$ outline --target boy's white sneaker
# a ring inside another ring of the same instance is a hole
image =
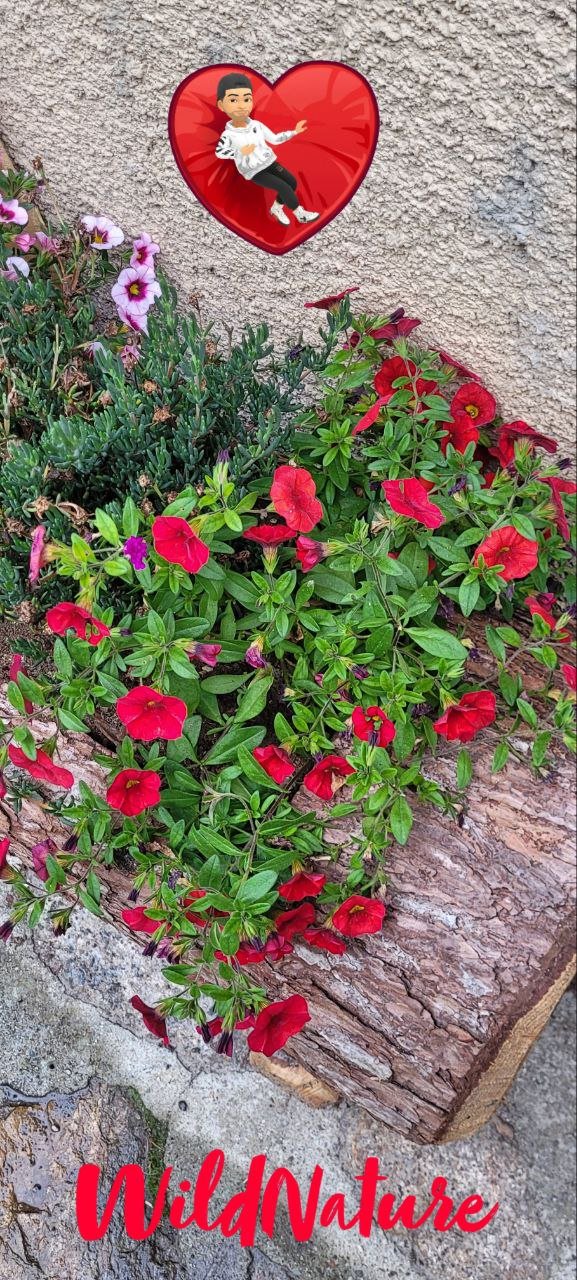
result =
[[[270,211],[273,217],[275,217],[283,226],[290,226],[290,220],[286,214],[283,206],[276,200],[271,207]]]
[[[308,211],[299,205],[294,211],[294,215],[297,221],[301,223],[307,223],[316,220],[320,216],[318,212]]]

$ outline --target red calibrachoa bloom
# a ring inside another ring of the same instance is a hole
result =
[[[394,723],[389,719],[383,710],[375,706],[364,709],[358,705],[352,712],[352,726],[356,737],[363,741],[369,741],[373,746],[386,747],[395,739],[396,729]]]
[[[8,878],[10,871],[7,862],[7,857],[10,846],[10,841],[7,837],[0,841],[0,879]]]
[[[320,873],[310,873],[300,870],[281,886],[278,895],[287,901],[297,902],[305,898],[318,896],[322,891],[326,882],[326,876]]]
[[[301,995],[293,995],[287,999],[273,1003],[265,1007],[258,1015],[254,1027],[246,1039],[251,1051],[262,1053],[266,1056],[271,1056],[278,1050],[282,1048],[289,1038],[301,1031],[305,1024],[311,1020],[306,1000]]]
[[[577,667],[570,664],[562,664],[561,669],[562,675],[569,689],[573,692],[577,692]]]
[[[556,632],[556,620],[548,605],[557,603],[554,596],[548,593],[543,600],[535,596],[530,596],[525,599],[525,604],[532,616],[538,615],[545,621],[555,635],[555,639],[561,642],[570,642],[571,636],[568,631]]]
[[[316,914],[315,907],[311,902],[304,902],[297,907],[277,915],[275,919],[275,925],[277,932],[290,941],[297,935],[302,933],[314,923]]]
[[[55,765],[51,757],[41,749],[37,749],[35,760],[30,760],[20,748],[12,744],[8,747],[8,755],[13,765],[21,769],[37,780],[68,790],[74,786],[74,776],[68,769]]]
[[[7,793],[7,789],[3,775],[0,772],[0,800],[4,799]]]
[[[18,675],[20,674],[27,675],[22,654],[16,653],[12,655],[9,671],[9,680],[17,683]],[[33,705],[28,698],[23,698],[25,712],[30,715],[33,711]]]
[[[446,454],[449,443],[458,453],[464,453],[467,447],[471,442],[477,444],[479,440],[479,428],[464,414],[452,423],[443,423],[442,427],[447,433],[440,441],[441,451]]]
[[[145,1025],[148,1030],[163,1043],[165,1047],[170,1047],[166,1023],[165,1019],[158,1013],[156,1009],[148,1005],[139,996],[133,996],[130,1001],[131,1005],[141,1014]]]
[[[368,898],[362,895],[352,895],[339,906],[332,916],[332,925],[345,936],[352,937],[375,933],[381,929],[386,913],[385,905],[377,899]]]
[[[352,435],[355,436],[370,428],[376,421],[382,408],[387,402],[387,398],[379,397],[357,422],[353,428]]]
[[[145,741],[160,740],[176,740],[182,736],[183,726],[188,714],[185,702],[180,698],[163,694],[143,684],[119,698],[116,704],[116,711],[127,732],[132,738]]]
[[[386,499],[391,507],[396,513],[417,521],[430,529],[435,529],[444,523],[445,518],[440,508],[430,501],[425,483],[416,477],[397,480],[390,480],[382,482],[382,486]]]
[[[74,630],[79,639],[86,640],[90,646],[97,646],[106,637],[110,636],[110,630],[103,622],[96,618],[86,609],[71,602],[63,602],[47,610],[46,622],[51,631],[60,636],[65,635],[68,630]]]
[[[412,360],[405,360],[401,355],[394,355],[385,360],[373,379],[373,386],[383,404],[388,403],[400,388],[396,388],[392,385],[400,379],[414,379],[418,369]],[[421,397],[434,392],[437,386],[435,381],[417,377],[415,385],[417,395]],[[409,381],[407,390],[411,388],[413,382]]]
[[[287,751],[283,748],[273,745],[254,748],[251,754],[271,779],[281,785],[296,771]]]
[[[142,932],[148,934],[153,934],[160,926],[160,922],[151,919],[146,913],[145,909],[138,905],[137,907],[124,909],[121,913],[121,917],[124,923],[134,932]]]
[[[325,927],[320,926],[318,927],[308,927],[303,933],[303,938],[309,945],[328,952],[335,955],[340,955],[345,953],[347,949],[346,943],[333,932],[333,930]]]
[[[496,402],[493,396],[483,387],[476,382],[462,384],[450,402],[450,411],[455,423],[464,418],[477,427],[485,425],[493,421],[497,410]]]
[[[306,774],[303,780],[303,784],[308,791],[325,801],[330,801],[336,792],[344,783],[346,778],[356,773],[355,769],[341,756],[337,754],[331,754],[320,761]]]
[[[537,431],[522,420],[517,420],[510,423],[502,424],[498,432],[496,446],[490,448],[489,452],[498,459],[503,468],[507,467],[515,459],[515,442],[522,440],[530,441],[532,451],[535,447],[541,447],[549,453],[555,453],[558,447],[557,442],[553,439]]]
[[[306,469],[284,465],[275,469],[270,495],[276,512],[295,530],[306,533],[311,531],[323,516],[323,508],[316,495],[316,487],[314,479]]]
[[[119,773],[108,788],[106,795],[107,803],[113,808],[120,811],[124,816],[133,817],[139,814],[145,810],[158,804],[160,799],[161,778],[155,771],[126,768]]]
[[[337,305],[348,295],[359,290],[360,286],[350,286],[341,291],[340,293],[328,296],[316,301],[304,303],[305,308],[309,308],[328,310]]]
[[[253,526],[243,531],[243,537],[249,541],[253,541],[265,547],[274,547],[292,539],[297,536],[297,531],[284,524],[271,525],[265,524],[258,526]]]
[[[538,543],[521,535],[511,524],[495,530],[476,549],[472,563],[477,564],[482,555],[488,568],[498,565],[504,566],[497,574],[506,582],[527,577],[538,565]]]
[[[572,495],[577,493],[577,484],[560,476],[538,476],[539,481],[550,488],[552,504],[554,511],[556,525],[559,532],[567,542],[570,538],[570,528],[563,504],[562,494]]]
[[[296,557],[300,565],[303,572],[308,572],[331,553],[330,545],[301,535],[296,539]]]
[[[493,692],[486,690],[481,690],[463,695],[458,704],[451,704],[433,726],[435,732],[450,741],[470,742],[480,730],[493,723],[496,717],[496,698]]]
[[[209,547],[201,540],[184,518],[172,516],[160,516],[155,519],[152,525],[152,535],[155,550],[159,556],[169,562],[181,565],[187,572],[195,574],[207,563],[210,553]]]

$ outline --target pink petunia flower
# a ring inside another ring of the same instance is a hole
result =
[[[124,235],[121,229],[115,225],[111,219],[105,216],[85,216],[80,219],[82,225],[89,236],[90,247],[100,251],[109,249],[119,246],[124,240]]]
[[[136,332],[147,336],[148,332],[147,316],[145,312],[139,316],[132,311],[118,306],[117,308],[119,317],[122,323]],[[128,366],[128,361],[131,368],[137,361],[131,356],[127,356],[127,347],[124,347],[124,356],[120,352],[120,356],[125,370]],[[133,344],[127,344],[128,347]]]
[[[25,254],[35,243],[36,236],[27,232],[21,232],[13,237],[11,243]]]
[[[29,564],[29,582],[32,584],[36,582],[40,575],[40,571],[45,562],[45,551],[44,547],[46,531],[45,525],[40,525],[35,528],[32,537]]]
[[[17,226],[25,226],[28,221],[28,213],[18,202],[16,198],[7,200],[0,197],[0,223],[16,225]]]
[[[60,250],[63,242],[59,239],[48,235],[42,231],[38,231],[34,238],[34,242],[37,248],[42,252],[49,254],[57,254]]]
[[[152,240],[151,236],[147,232],[142,232],[139,237],[133,241],[133,249],[130,260],[130,266],[145,266],[154,269],[154,258],[160,251],[160,246]]]
[[[142,266],[132,266],[122,270],[111,291],[111,295],[119,310],[123,311],[130,317],[140,317],[147,312],[155,300],[161,293],[161,288],[150,267]]]

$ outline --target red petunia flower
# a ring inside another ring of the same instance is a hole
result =
[[[22,654],[16,653],[12,655],[9,671],[9,680],[17,683],[18,675],[21,673],[27,675]],[[33,711],[33,705],[28,698],[23,698],[25,713],[30,715]]]
[[[37,749],[36,760],[30,760],[20,748],[11,744],[8,749],[8,755],[13,765],[21,769],[37,780],[68,790],[74,786],[74,776],[68,769],[55,765],[50,756],[41,749]]]
[[[275,919],[275,925],[277,932],[290,941],[297,935],[302,933],[313,924],[316,916],[315,906],[310,902],[304,902],[297,907],[277,915]]]
[[[375,933],[381,929],[386,913],[386,909],[383,903],[376,899],[372,899],[361,895],[352,895],[337,908],[332,917],[332,925],[345,936],[352,937]]]
[[[132,1007],[140,1013],[147,1029],[165,1045],[165,1047],[170,1047],[166,1023],[165,1018],[160,1015],[155,1008],[148,1005],[138,996],[133,996],[130,1001]]]
[[[140,906],[128,909],[124,909],[121,913],[121,917],[124,923],[134,932],[142,932],[148,934],[153,934],[160,926],[160,922],[151,919],[146,913],[145,909]]]
[[[498,433],[496,446],[490,448],[489,453],[497,458],[504,469],[515,459],[515,442],[524,439],[529,441],[532,449],[537,446],[543,448],[549,453],[555,453],[558,447],[557,442],[553,439],[537,431],[522,420],[517,420],[512,423],[502,424]]]
[[[143,684],[117,700],[116,711],[131,738],[147,741],[158,740],[174,740],[182,737],[183,725],[188,713],[185,702],[179,698],[163,694]]]
[[[398,354],[385,360],[375,375],[373,382],[374,389],[383,404],[389,403],[398,388],[392,385],[400,379],[414,379],[418,369],[412,360],[407,360]],[[435,381],[417,377],[415,385],[418,397],[422,397],[435,391],[437,385]],[[412,381],[409,381],[408,386],[412,387]]]
[[[209,547],[200,539],[185,519],[173,516],[160,516],[155,519],[152,525],[152,535],[155,550],[159,556],[169,562],[181,565],[187,572],[195,574],[207,563],[210,553]]]
[[[264,951],[266,960],[272,963],[276,962],[288,955],[293,953],[294,949],[290,942],[285,935],[282,935],[277,932],[272,932],[266,940]]]
[[[272,1003],[266,1007],[258,1014],[254,1027],[247,1038],[247,1044],[251,1051],[270,1056],[283,1047],[289,1038],[301,1031],[305,1024],[310,1021],[310,1017],[306,1000],[301,995],[293,995],[287,999]]]
[[[538,543],[521,535],[513,526],[507,525],[492,532],[476,550],[472,561],[476,564],[482,555],[487,566],[503,565],[498,574],[504,581],[510,581],[528,576],[538,565]]]
[[[7,793],[7,789],[2,773],[0,773],[0,800],[4,799]]]
[[[340,955],[345,953],[347,949],[346,943],[335,934],[331,928],[322,927],[311,927],[306,929],[303,934],[303,938],[309,945],[325,951],[335,955]]]
[[[359,290],[360,286],[350,286],[341,291],[340,293],[328,296],[313,302],[305,302],[304,307],[310,309],[310,308],[328,310],[340,303],[345,297],[355,291]]]
[[[572,639],[569,631],[555,632],[556,620],[553,614],[544,602],[537,597],[530,596],[525,599],[525,603],[532,616],[538,615],[545,621],[555,635],[556,640],[562,642],[568,642]],[[556,603],[554,596],[551,603]]]
[[[428,483],[414,477],[397,480],[390,480],[382,482],[382,487],[389,504],[396,513],[415,520],[431,529],[435,529],[444,523],[445,518],[439,507],[432,503],[428,497]]]
[[[379,707],[371,706],[365,710],[357,705],[352,714],[352,726],[356,737],[363,741],[370,742],[372,746],[386,747],[395,739],[396,729],[393,723]]]
[[[464,383],[457,391],[450,402],[450,411],[454,422],[458,422],[464,418],[473,423],[476,427],[480,427],[493,421],[497,410],[496,401],[490,392],[476,382]]]
[[[213,668],[216,666],[222,647],[221,645],[198,642],[194,642],[187,651],[187,656],[191,659],[197,659],[206,666]]]
[[[564,493],[574,495],[577,491],[577,484],[560,476],[543,477],[539,475],[538,480],[549,487],[551,492],[551,498],[555,516],[555,521],[558,531],[567,542],[570,538],[570,527],[564,507],[561,495]]]
[[[133,817],[139,814],[145,810],[158,804],[160,799],[161,778],[155,771],[126,768],[119,773],[108,788],[106,795],[107,803],[113,808],[120,811],[124,816]]]
[[[54,854],[58,846],[49,836],[48,838],[33,845],[30,850],[32,858],[33,868],[39,879],[45,882],[49,879],[49,874],[46,865],[46,860],[48,856]]]
[[[477,444],[479,440],[479,430],[476,425],[465,415],[451,423],[443,423],[441,427],[449,433],[440,440],[441,451],[445,454],[450,443],[456,451],[463,454],[471,442]]]
[[[299,871],[281,886],[278,895],[287,901],[297,902],[305,898],[318,896],[322,891],[326,882],[326,876],[320,873],[311,873]]]
[[[493,692],[485,690],[463,694],[458,704],[451,704],[433,725],[435,732],[450,741],[470,742],[479,731],[494,722],[496,715],[496,698]]]
[[[563,664],[561,667],[561,671],[564,679],[569,689],[575,693],[577,690],[577,667],[570,664]]]
[[[284,524],[270,525],[265,524],[258,526],[253,526],[243,531],[243,537],[248,540],[256,542],[266,547],[274,547],[286,541],[291,540],[297,536],[297,531]]]
[[[85,640],[92,646],[96,646],[106,637],[110,635],[110,630],[103,622],[91,615],[89,611],[71,602],[64,602],[49,609],[46,614],[46,622],[51,631],[60,636],[65,635],[68,630],[74,630],[79,639]]]
[[[183,902],[184,907],[188,907],[206,896],[206,890],[198,889],[189,891]],[[207,913],[201,914],[186,910],[185,914],[188,921],[196,925],[201,926],[206,925],[208,917]]]
[[[273,745],[267,746],[254,748],[252,752],[254,758],[270,778],[281,785],[296,771],[287,751],[283,748]]]
[[[475,382],[481,382],[482,380],[479,376],[470,370],[463,364],[444,350],[439,349],[438,353],[444,364],[448,365],[452,368],[454,372]]]
[[[303,780],[303,784],[308,791],[325,801],[330,801],[344,783],[346,778],[354,774],[356,770],[343,757],[337,754],[331,754],[320,761],[306,774]]]
[[[259,963],[263,963],[267,958],[265,946],[260,940],[256,939],[251,942],[245,939],[241,942],[237,951],[233,956],[229,956],[220,951],[215,951],[215,957],[221,962],[229,964],[235,962],[241,966],[249,965]]]
[[[298,531],[306,533],[311,531],[323,516],[323,508],[316,495],[316,486],[313,478],[306,469],[284,465],[275,469],[270,494],[276,512],[285,519],[288,525]]]
[[[379,397],[357,422],[352,431],[352,435],[355,436],[370,428],[376,420],[382,408],[387,402],[387,398]]]

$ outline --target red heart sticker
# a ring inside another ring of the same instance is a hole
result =
[[[181,174],[197,198],[219,222],[250,243],[272,254],[283,255],[317,234],[347,205],[367,174],[376,148],[379,125],[378,107],[373,90],[362,74],[340,62],[301,63],[283,74],[274,84],[251,68],[230,64],[209,66],[192,73],[178,87],[171,102],[168,127],[171,146]]]

